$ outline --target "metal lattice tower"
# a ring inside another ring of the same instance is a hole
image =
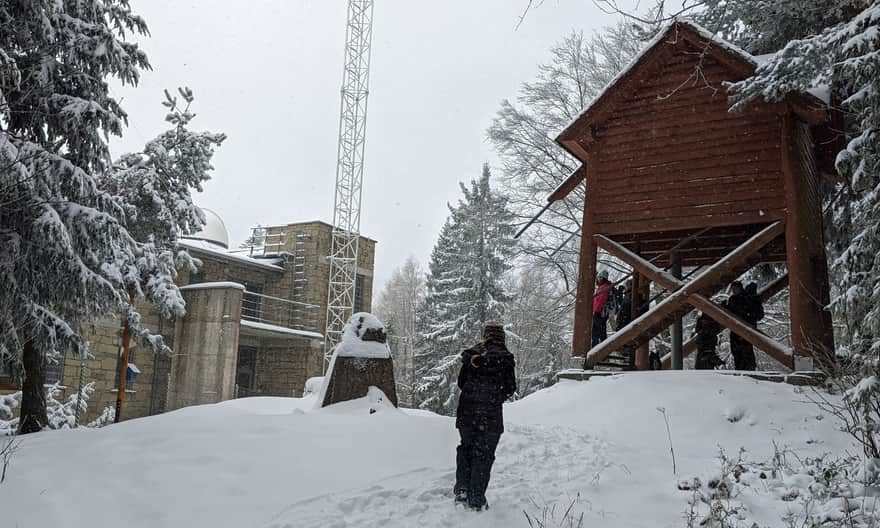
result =
[[[373,0],[348,0],[344,73],[341,94],[341,103],[332,241],[325,338],[325,370],[333,349],[340,340],[343,327],[353,310],[357,267],[362,187],[364,148],[372,30]]]

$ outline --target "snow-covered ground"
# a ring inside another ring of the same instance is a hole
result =
[[[703,371],[635,373],[584,382],[566,381],[506,407],[506,432],[500,443],[488,497],[492,509],[478,514],[453,507],[451,493],[457,435],[452,419],[418,411],[397,411],[368,398],[313,411],[315,399],[252,398],[186,409],[151,418],[135,420],[97,430],[54,431],[24,437],[0,491],[1,525],[20,528],[65,527],[113,528],[200,527],[337,527],[528,526],[524,513],[540,517],[544,508],[556,505],[557,516],[572,504],[572,513],[584,516],[584,526],[682,527],[689,493],[677,490],[678,480],[707,475],[716,467],[719,446],[735,455],[742,446],[751,460],[767,459],[773,452],[773,440],[803,456],[841,450],[849,446],[829,416],[825,417],[793,387]],[[770,526],[778,525],[784,503],[764,501],[743,499],[755,517]],[[678,476],[673,475],[664,415],[657,408],[666,409],[675,453]]]

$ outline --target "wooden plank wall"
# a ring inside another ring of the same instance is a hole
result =
[[[677,53],[654,75],[641,81],[640,86],[596,132],[599,142],[596,171],[597,179],[594,218],[596,232],[609,235],[653,232],[717,226],[767,223],[786,217],[780,143],[781,117],[764,104],[738,114],[728,112],[729,103],[721,82],[736,80],[728,70],[708,56],[703,57],[700,79],[692,77],[701,55]]]

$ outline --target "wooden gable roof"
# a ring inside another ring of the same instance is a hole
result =
[[[615,110],[639,87],[640,82],[662,73],[661,67],[678,53],[704,53],[730,71],[732,81],[744,80],[754,74],[762,59],[753,56],[740,48],[717,37],[713,33],[690,21],[674,21],[661,30],[631,62],[605,88],[556,138],[557,143],[583,162],[586,158],[585,146],[596,139],[595,130],[614,114]],[[791,106],[791,110],[808,123],[819,124],[828,120],[824,102],[812,94],[793,94],[785,99]],[[564,198],[560,193],[554,193],[553,201]]]

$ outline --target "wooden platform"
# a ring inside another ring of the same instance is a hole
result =
[[[712,372],[720,375],[735,376],[745,376],[756,380],[800,386],[817,386],[822,384],[827,378],[826,374],[820,371],[810,371],[790,373],[771,371],[754,371],[754,372],[716,370]],[[593,378],[627,375],[628,371],[611,371],[593,370],[567,369],[557,373],[557,379],[563,379],[579,381],[587,381]]]

